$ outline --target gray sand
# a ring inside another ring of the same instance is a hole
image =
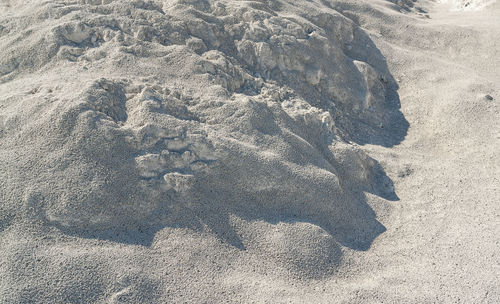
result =
[[[336,1],[122,0],[2,1],[0,8],[0,303],[500,303],[500,204],[500,38],[500,4],[496,1],[440,1],[350,0]]]

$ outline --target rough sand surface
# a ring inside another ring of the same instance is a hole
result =
[[[500,245],[500,220],[500,111],[500,3],[493,1],[225,1],[221,0],[103,1],[1,1],[0,19],[0,303],[499,303]]]

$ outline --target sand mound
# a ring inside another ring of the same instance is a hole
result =
[[[339,245],[365,251],[383,228],[365,201],[364,192],[370,192],[387,199],[395,199],[392,184],[376,161],[368,156],[353,143],[391,146],[401,141],[408,126],[400,112],[395,83],[387,69],[384,59],[368,36],[352,21],[319,1],[132,1],[11,1],[1,18],[0,69],[1,108],[0,153],[1,229],[6,233],[18,225],[49,227],[67,235],[151,246],[156,232],[166,227],[207,233],[240,250],[252,250],[265,259],[270,251],[279,265],[311,277],[325,275],[337,267],[341,254]],[[253,233],[264,228],[262,235]]]

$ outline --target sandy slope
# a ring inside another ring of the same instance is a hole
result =
[[[489,1],[255,1],[122,1],[4,1],[1,19],[1,130],[0,303],[162,303],[166,302],[219,303],[495,303],[500,301],[499,219],[500,77],[500,4]]]
[[[500,273],[500,258],[498,254],[500,225],[499,187],[500,161],[498,154],[500,143],[500,116],[498,98],[500,91],[499,28],[500,2],[483,8],[458,10],[456,3],[432,4],[426,7],[430,20],[415,21],[415,26],[403,31],[388,41],[381,37],[380,46],[392,64],[391,69],[399,82],[403,113],[410,123],[409,133],[399,146],[389,149],[370,147],[371,154],[382,162],[394,179],[397,193],[401,200],[392,206],[392,214],[383,222],[389,230],[377,239],[367,255],[355,255],[354,260],[361,264],[358,284],[361,296],[369,302],[374,298],[384,302],[437,303],[497,303],[500,299],[498,280]],[[426,47],[414,46],[413,39]]]
[[[372,205],[388,230],[377,238],[368,252],[354,252],[346,259],[351,267],[342,272],[344,279],[321,285],[326,295],[317,297],[326,303],[344,302],[349,303],[497,303],[500,299],[498,280],[500,276],[499,239],[500,225],[499,188],[500,162],[498,151],[500,144],[500,114],[497,96],[500,89],[499,28],[500,2],[483,7],[478,3],[472,8],[450,1],[448,3],[418,2],[421,9],[408,25],[393,27],[402,19],[396,16],[385,24],[368,20],[365,27],[370,29],[376,43],[388,60],[390,69],[398,82],[403,114],[410,124],[407,136],[400,145],[388,149],[377,146],[366,146],[372,156],[380,161],[394,182],[399,201],[388,205],[374,198]]]

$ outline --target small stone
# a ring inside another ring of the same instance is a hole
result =
[[[490,101],[494,100],[494,99],[491,95],[487,94],[486,96],[485,94],[485,98]]]

